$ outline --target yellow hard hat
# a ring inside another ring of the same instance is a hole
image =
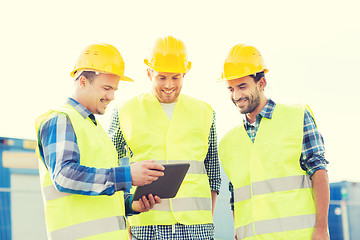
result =
[[[222,77],[218,80],[231,80],[244,77],[250,75],[260,72],[264,71],[266,74],[268,70],[264,63],[263,59],[259,51],[255,47],[243,44],[239,44],[233,47],[232,47],[225,61],[223,68]]]
[[[144,59],[145,64],[151,68],[158,72],[184,73],[189,71],[191,67],[191,63],[188,59],[186,47],[182,41],[171,36],[164,36],[166,37],[161,37],[156,40],[153,48],[148,57]]]
[[[117,49],[113,45],[107,44],[102,43],[100,44],[95,44],[91,45],[84,49],[80,55],[76,64],[75,65],[74,70],[69,74],[73,77],[75,77],[75,72],[83,70],[92,70],[97,71],[102,73],[106,73],[118,75],[122,81],[133,81],[132,79],[125,76],[124,75],[125,64],[121,55]]]

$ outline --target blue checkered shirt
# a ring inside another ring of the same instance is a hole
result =
[[[213,239],[214,233],[214,224],[184,225],[178,223],[174,225],[142,226],[132,226],[131,229],[134,239],[149,239],[156,240],[175,239],[173,240],[189,239],[198,240]],[[213,120],[208,140],[209,144],[207,155],[204,161],[205,166],[209,180],[210,189],[219,193],[221,183],[220,172],[220,168],[218,154],[215,112],[213,112]],[[117,149],[120,158],[126,156],[126,148],[127,144],[120,127],[118,113],[116,108],[113,114],[109,131],[109,134]],[[131,157],[132,155],[131,149],[129,149]]]
[[[92,196],[103,195],[111,195],[118,191],[128,191],[131,187],[131,175],[129,166],[116,167],[107,169],[103,168],[98,168],[88,167],[80,164],[80,153],[75,133],[69,117],[63,113],[54,113],[47,121],[42,124],[38,134],[40,155],[48,170],[51,178],[57,190],[60,192]],[[85,120],[88,117],[97,125],[95,117],[89,110],[70,97],[66,102],[76,109]],[[126,211],[129,216],[133,213],[131,208],[132,196],[127,194],[125,201],[126,203]]]
[[[300,160],[300,165],[303,170],[307,172],[310,177],[318,170],[322,169],[327,170],[326,165],[328,162],[324,156],[325,150],[323,138],[317,128],[313,118],[310,112],[305,108],[304,116],[303,137],[302,150]],[[247,120],[245,116],[243,122],[246,130],[252,142],[254,142],[258,128],[259,128],[261,120],[263,117],[271,119],[276,103],[270,99],[260,113],[256,117],[255,122],[251,125]],[[229,181],[229,190],[231,193],[230,203],[231,205],[231,209],[234,210],[234,202],[233,185]]]

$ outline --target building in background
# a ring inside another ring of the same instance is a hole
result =
[[[343,182],[330,183],[330,194],[331,198],[329,210],[329,226],[330,236],[331,240],[355,240],[360,239],[360,182],[353,182],[341,181]]]
[[[37,157],[35,153],[36,141],[32,140],[17,139],[11,138],[4,138],[0,137],[0,240],[38,240],[47,239],[46,234],[43,205],[39,177]]]

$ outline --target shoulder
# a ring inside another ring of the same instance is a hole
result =
[[[69,121],[69,117],[65,113],[61,112],[52,112],[46,117],[48,118],[44,118],[43,121],[39,123],[39,130],[41,134],[48,134],[51,132],[57,132],[59,128],[60,129],[66,129],[65,126],[72,123]]]
[[[314,116],[312,111],[309,105],[300,103],[298,104],[277,104],[276,106],[280,105],[279,106],[279,108],[282,108],[289,111],[297,111],[301,112],[304,116],[306,118],[310,118],[314,119]]]
[[[211,109],[212,112],[213,110],[213,109],[210,104],[206,103],[206,102],[201,100],[194,97],[189,96],[184,94],[181,94],[181,98],[182,97],[184,101],[197,104],[202,107],[206,108]]]
[[[222,142],[226,140],[227,139],[232,138],[232,136],[238,134],[238,133],[241,129],[243,127],[242,125],[238,125],[234,127],[227,131],[222,138],[220,142]]]
[[[277,103],[274,109],[274,114],[277,115],[281,117],[288,116],[292,116],[296,118],[300,118],[303,119],[304,115],[304,110],[305,112],[306,105],[302,104],[285,104]]]
[[[282,109],[289,111],[293,111],[295,110],[304,112],[306,105],[304,104],[299,103],[293,104],[288,104],[276,103],[276,104],[275,108]]]
[[[145,101],[151,97],[151,93],[143,93],[133,97],[118,107],[120,109],[130,107],[132,105],[140,103],[144,101]]]

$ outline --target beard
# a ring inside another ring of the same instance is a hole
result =
[[[258,90],[256,89],[252,92],[251,92],[249,96],[236,100],[232,99],[233,103],[236,105],[242,115],[243,114],[251,113],[259,106],[260,102],[260,95]],[[243,100],[247,100],[247,106],[239,107],[236,103]]]

